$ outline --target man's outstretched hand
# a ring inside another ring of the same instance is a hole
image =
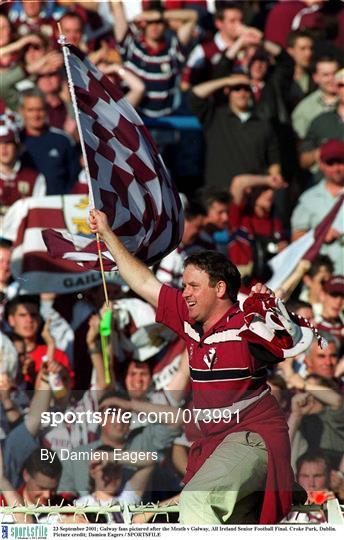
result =
[[[90,229],[94,234],[98,233],[103,239],[112,232],[108,222],[106,214],[96,209],[92,209],[90,212],[89,217]]]
[[[257,293],[264,294],[269,294],[269,295],[274,297],[275,295],[275,293],[264,284],[260,283],[256,283],[251,289],[249,296],[250,297]]]

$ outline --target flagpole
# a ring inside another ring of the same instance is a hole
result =
[[[280,296],[284,301],[288,300],[291,295],[295,289],[311,266],[311,262],[305,259],[301,259],[294,270],[290,275],[275,292],[278,297]]]
[[[94,197],[87,157],[86,150],[81,127],[75,92],[70,69],[68,56],[69,52],[68,48],[66,46],[66,37],[63,35],[60,23],[57,23],[59,34],[58,42],[62,47],[63,56],[67,75],[67,80],[74,112],[79,135],[86,176],[89,190],[89,199],[91,208],[95,208]],[[108,309],[110,307],[104,269],[101,247],[99,233],[96,233],[96,240],[101,274],[106,306]]]

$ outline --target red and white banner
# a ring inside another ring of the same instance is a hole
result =
[[[13,242],[12,266],[12,275],[21,283],[21,289],[34,294],[44,292],[67,293],[86,289],[101,283],[101,274],[97,271],[85,271],[77,264],[71,261],[54,259],[48,252],[42,237],[42,230],[52,226],[62,234],[89,234],[88,219],[88,198],[83,195],[67,195],[65,196],[52,196],[28,198],[20,200],[10,207],[4,219],[2,231],[2,236]],[[107,279],[120,282],[120,277],[113,272],[106,275]]]

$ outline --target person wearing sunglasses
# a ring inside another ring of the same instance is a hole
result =
[[[206,143],[205,170],[205,184],[207,189],[223,189],[227,191],[233,177],[242,174],[266,174],[279,175],[281,171],[277,138],[268,120],[258,118],[253,108],[253,98],[251,89],[250,80],[247,75],[236,74],[196,85],[192,89],[189,100],[192,111],[198,118],[203,126]],[[219,105],[213,97],[222,91],[227,98],[227,104]]]

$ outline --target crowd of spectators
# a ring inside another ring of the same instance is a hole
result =
[[[77,129],[59,46],[58,22],[68,41],[83,50],[94,64],[117,84],[148,125],[183,198],[186,225],[180,246],[153,268],[160,281],[182,288],[183,261],[199,248],[224,252],[241,270],[243,295],[254,283],[270,279],[269,259],[319,224],[344,192],[344,7],[340,0],[221,1],[193,0],[11,1],[0,5],[0,220],[19,198],[87,193]],[[24,283],[11,277],[11,244],[1,229],[0,248],[1,339],[0,344],[0,487],[2,504],[73,501],[77,504],[133,503],[178,500],[189,449],[198,436],[197,424],[177,411],[192,409],[187,352],[179,337],[155,322],[155,310],[124,287],[109,285],[112,319],[108,321],[101,287],[94,287],[77,294],[27,294]],[[322,502],[333,495],[344,501],[344,315],[344,207],[340,208],[316,257],[300,278],[293,291],[284,291],[288,309],[309,320],[329,344],[325,351],[315,342],[305,354],[269,367],[268,384],[288,419],[295,479],[306,490],[309,502]],[[198,118],[199,128],[167,128],[158,121],[169,116]],[[141,420],[141,413],[163,416],[160,422]],[[122,521],[120,512],[106,515],[107,521]],[[78,422],[69,420],[87,412],[93,416]],[[149,512],[132,518],[138,522],[151,519]],[[110,408],[122,411],[115,418],[106,412]],[[109,358],[109,374],[104,367],[104,358]],[[42,459],[42,450],[47,451],[50,459]],[[133,459],[140,452],[145,459]]]

